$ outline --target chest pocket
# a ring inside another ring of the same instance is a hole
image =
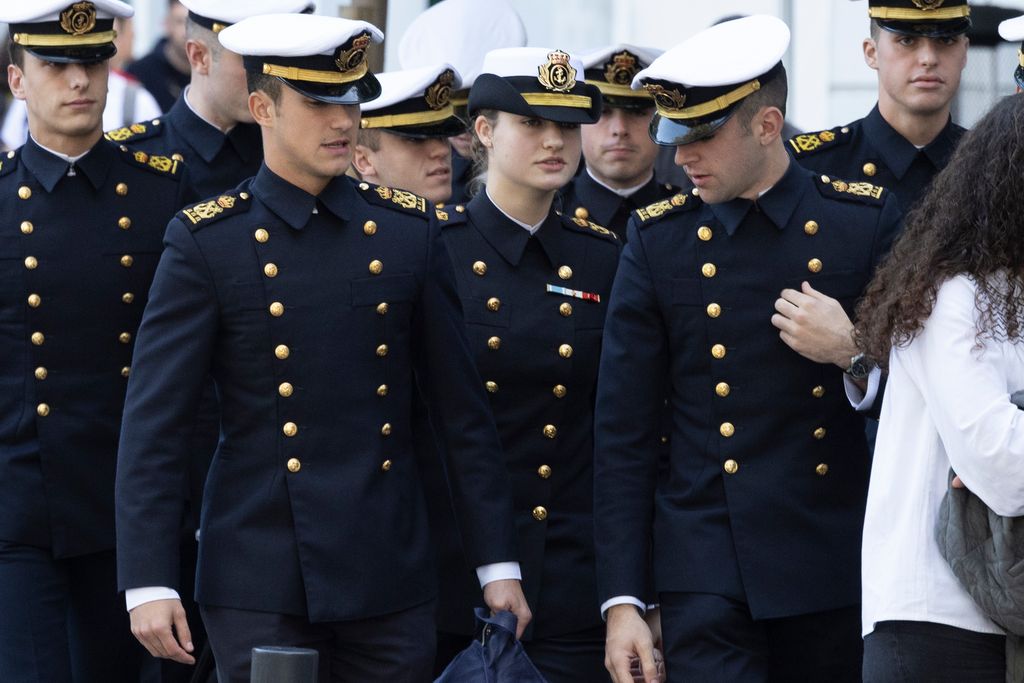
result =
[[[417,292],[415,276],[410,273],[402,273],[388,276],[358,279],[351,282],[352,307],[377,306],[385,302],[390,306],[397,304],[410,304],[415,300]]]

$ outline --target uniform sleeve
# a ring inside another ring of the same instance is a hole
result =
[[[428,251],[428,269],[414,321],[414,360],[419,388],[426,402],[440,451],[449,459],[443,464],[448,477],[457,522],[470,567],[516,560],[511,487],[490,407],[465,335],[461,305],[455,290],[453,269],[436,222],[431,218]]]
[[[667,332],[656,298],[642,236],[631,219],[629,234],[612,289],[604,333],[596,399],[594,499],[595,537],[600,602],[616,596],[642,597],[648,593],[653,511],[660,449],[651,446],[657,442],[664,397],[664,382],[669,370]]]
[[[157,268],[136,343],[121,432],[115,490],[118,573],[119,590],[151,586],[179,587],[178,551],[192,435],[197,407],[210,367],[218,321],[216,301],[210,276],[192,234],[177,218],[170,223],[165,236],[165,248]]]

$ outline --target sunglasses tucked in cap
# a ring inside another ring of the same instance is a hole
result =
[[[250,17],[264,14],[281,13],[298,13],[308,10],[309,0],[218,0],[179,0],[184,7],[189,10],[189,19],[217,34],[228,26]]]
[[[19,3],[7,2],[0,9],[0,21],[8,23],[12,42],[40,59],[60,63],[92,63],[106,60],[116,54],[114,43],[116,33],[113,28],[113,19],[130,17],[134,14],[131,6],[117,0],[101,0],[74,2],[66,0],[28,0]]]
[[[966,33],[971,26],[970,9],[967,0],[869,0],[869,16],[873,19],[885,30],[902,35],[913,35],[932,38],[949,37]]]
[[[331,104],[359,104],[373,100],[380,95],[380,84],[368,68],[365,52],[371,44],[383,42],[383,34],[370,23],[333,17],[303,14],[268,14],[248,18],[226,28],[218,34],[221,43],[229,50],[242,56],[246,71],[275,77],[304,96]]]
[[[637,73],[648,67],[663,52],[659,50],[623,44],[603,48],[581,55],[580,60],[584,66],[586,83],[593,85],[601,91],[605,106],[635,109],[645,109],[653,106],[653,97],[644,90],[632,90],[631,84]]]
[[[448,63],[415,69],[382,73],[377,76],[382,88],[381,97],[363,106],[362,111],[361,127],[365,129],[380,129],[408,137],[421,138],[449,137],[465,132],[465,124],[456,116],[451,99],[452,93],[462,84],[458,74]]]
[[[633,79],[633,89],[643,88],[654,97],[656,112],[650,128],[652,140],[663,145],[684,145],[709,137],[729,119],[742,102],[784,72],[782,58],[788,48],[791,34],[786,24],[778,18],[765,15],[756,15],[722,23],[706,29],[663,54]]]

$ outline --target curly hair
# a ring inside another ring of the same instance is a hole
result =
[[[1024,192],[1020,186],[1024,171],[1024,96],[1015,95],[1004,98],[962,139],[948,166],[935,177],[925,196],[908,215],[904,231],[872,279],[857,309],[856,335],[859,346],[871,360],[886,368],[891,348],[908,345],[922,329],[935,304],[938,288],[948,279],[965,273],[977,283],[975,304],[978,314],[977,342],[980,348],[985,339],[1014,341],[1020,339],[1024,325]]]

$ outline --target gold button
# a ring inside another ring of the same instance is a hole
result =
[[[265,228],[260,228],[255,231],[254,236],[257,242],[262,243],[266,243],[269,239],[269,233]]]
[[[482,261],[477,261],[473,263],[472,269],[475,274],[479,276],[485,275],[487,271],[487,265]]]
[[[814,438],[820,440],[824,439],[827,433],[825,428],[821,427],[815,429],[813,433]]]
[[[133,265],[134,261],[133,257],[130,255],[123,255],[120,259],[120,263],[124,268],[129,268]]]
[[[574,212],[574,216],[579,219],[586,220],[589,218],[589,212],[586,208],[582,207],[578,207]]]
[[[566,302],[559,305],[559,310],[560,314],[565,317],[568,317],[572,315],[573,311],[572,305]]]
[[[389,309],[389,305],[385,302],[386,303],[381,303],[377,305],[376,312],[380,315],[384,315],[388,313]]]
[[[660,443],[665,444],[669,443],[669,437],[667,436],[664,436],[660,437]]]
[[[283,360],[288,358],[290,355],[290,350],[288,346],[283,344],[279,345],[275,348],[275,356],[279,359]]]
[[[556,398],[564,398],[567,394],[567,388],[563,385],[559,384],[554,387],[552,391]]]
[[[819,273],[822,269],[823,265],[820,259],[814,258],[809,261],[807,266],[809,271],[813,273]]]
[[[544,426],[543,431],[544,436],[550,439],[556,438],[557,434],[557,428],[551,424]]]
[[[816,473],[820,476],[824,476],[828,474],[829,468],[828,464],[823,463],[818,465],[815,469]]]
[[[721,306],[716,303],[712,303],[707,306],[707,315],[712,318],[718,318],[721,314],[722,311]]]
[[[389,472],[392,468],[393,464],[391,460],[386,460],[382,463],[381,468],[383,472]]]
[[[135,298],[134,294],[130,292],[127,292],[122,295],[122,302],[126,304],[130,304],[134,302]]]
[[[389,423],[385,423],[381,428],[381,436],[390,436],[392,433],[392,425]]]
[[[488,339],[487,344],[488,348],[492,350],[498,350],[501,345],[501,340],[498,336],[493,336]]]
[[[827,184],[831,182],[831,180],[829,176],[823,175],[820,177],[822,184]]]
[[[365,191],[369,189],[370,185],[364,182],[363,182],[358,185],[358,186],[361,190]]]
[[[184,161],[184,157],[179,153],[173,153],[171,156],[172,160],[180,162]]]
[[[115,188],[116,194],[120,196],[126,196],[128,192],[128,188],[127,184],[123,183],[118,183]]]
[[[374,235],[377,231],[377,225],[374,221],[370,220],[365,222],[363,228],[364,234],[370,236]]]
[[[538,521],[543,521],[547,519],[548,515],[548,511],[542,506],[537,506],[532,510],[532,514],[534,518]]]
[[[702,274],[707,278],[712,278],[717,274],[717,269],[715,265],[711,263],[707,263],[702,266]]]
[[[132,336],[129,332],[121,332],[118,337],[120,343],[124,344],[128,344],[131,342]]]
[[[121,376],[124,378],[128,378],[130,374],[130,370],[131,370],[129,366],[126,366],[121,369]]]
[[[31,189],[27,186],[21,186],[18,191],[18,195],[21,199],[25,200],[29,199],[32,195]]]
[[[561,357],[567,359],[572,357],[573,351],[572,347],[568,344],[564,344],[559,347],[559,354]]]
[[[270,305],[269,310],[270,314],[274,317],[279,317],[283,315],[285,308],[283,304],[279,302],[274,302]]]
[[[389,390],[388,385],[382,384],[377,388],[376,393],[379,397],[383,397],[387,396]]]
[[[488,392],[493,394],[498,392],[499,388],[497,383],[493,381],[486,381],[485,385]]]
[[[712,356],[716,359],[723,359],[726,355],[727,351],[725,346],[720,344],[716,344],[712,347],[711,352]]]
[[[286,398],[293,396],[294,388],[292,384],[287,382],[284,382],[279,385],[279,395]]]
[[[460,213],[464,213],[466,209],[465,209],[464,205],[459,204],[455,208],[456,212]]]
[[[486,302],[486,306],[491,312],[496,312],[500,309],[501,303],[499,299],[494,297],[490,297]]]
[[[132,222],[130,218],[125,216],[119,219],[118,224],[119,228],[123,230],[127,230],[132,226]]]
[[[32,234],[34,230],[34,225],[29,221],[22,221],[20,228],[22,233],[26,235]]]
[[[874,163],[868,162],[863,165],[862,169],[864,174],[872,178],[877,172],[877,168]]]
[[[34,372],[34,375],[37,380],[41,381],[45,380],[48,376],[48,372],[47,368],[43,367],[37,367]]]
[[[552,471],[551,467],[547,465],[543,465],[538,468],[537,473],[543,479],[547,479],[551,477]]]
[[[37,413],[40,417],[47,417],[50,413],[50,408],[48,404],[44,403],[38,404],[36,409]]]
[[[845,134],[849,133],[849,128],[847,127],[843,127],[841,130],[842,133]]]
[[[297,434],[298,430],[297,425],[293,422],[287,422],[283,425],[282,430],[286,437],[293,437]]]
[[[731,393],[731,388],[729,384],[724,382],[719,382],[716,386],[715,390],[717,395],[720,397],[726,397]]]
[[[27,301],[28,305],[32,308],[38,308],[41,304],[41,297],[37,294],[32,294],[28,295]]]
[[[267,263],[264,267],[264,272],[267,277],[273,278],[277,276],[279,272],[278,267],[273,263]]]
[[[7,154],[7,158],[9,159],[13,159],[16,155],[17,154],[13,151],[8,151]]]
[[[819,385],[812,389],[812,397],[820,399],[825,395],[825,388]]]
[[[43,333],[39,332],[33,332],[30,338],[32,344],[38,346],[42,346],[45,341],[45,337]]]
[[[804,230],[807,235],[816,235],[819,229],[819,224],[815,221],[812,220],[805,223]]]
[[[376,355],[379,357],[386,357],[389,350],[387,344],[382,344],[376,348]]]
[[[382,273],[383,269],[383,265],[381,261],[377,260],[373,260],[369,265],[369,272],[374,275],[378,275]]]
[[[735,433],[735,428],[733,424],[728,422],[720,424],[720,433],[723,437],[728,438],[732,437]]]
[[[572,268],[568,266],[561,266],[558,270],[558,276],[564,280],[568,280],[572,277],[573,273]]]
[[[26,269],[33,270],[38,267],[38,261],[34,256],[29,256],[24,259],[24,264]]]
[[[300,471],[301,467],[301,463],[297,458],[292,458],[287,461],[287,467],[288,471],[292,473],[296,473]]]
[[[713,236],[713,232],[709,226],[703,226],[698,229],[697,233],[698,237],[701,241],[710,241]]]
[[[728,474],[732,475],[738,472],[739,465],[734,459],[728,459],[724,464],[724,471]]]

